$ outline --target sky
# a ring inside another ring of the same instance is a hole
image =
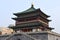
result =
[[[37,8],[35,9],[39,8],[46,14],[52,17],[48,18],[48,19],[53,20],[49,23],[49,27],[52,27],[56,29],[52,30],[58,33],[60,33],[60,0],[0,0],[0,27],[7,27],[11,24],[15,24],[15,21],[10,18],[16,17],[12,14],[14,13],[21,12],[31,7],[32,2],[33,3],[35,8]]]

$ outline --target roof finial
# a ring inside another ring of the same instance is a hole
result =
[[[31,6],[33,9],[34,5],[33,2],[32,2]]]

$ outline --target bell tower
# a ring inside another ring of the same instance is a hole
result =
[[[55,29],[50,27],[49,26],[49,22],[52,20],[47,19],[47,18],[51,17],[47,15],[39,9],[35,9],[33,4],[32,3],[31,7],[26,10],[22,12],[15,13],[13,14],[17,17],[15,18],[11,18],[17,22],[15,23],[16,25],[12,27],[9,27],[15,30],[16,31],[29,32],[42,31],[49,31],[47,30],[51,31],[53,29]]]

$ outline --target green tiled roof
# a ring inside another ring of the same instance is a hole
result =
[[[28,12],[35,11],[36,10],[32,4],[31,8],[30,8],[23,12]]]
[[[30,23],[25,23],[17,25],[19,27],[24,27],[35,26],[40,26],[42,24],[39,22],[28,22]]]
[[[31,7],[28,9],[22,12],[14,13],[17,14],[24,13],[31,12],[36,10],[32,4]]]
[[[31,7],[24,11],[16,13],[13,14],[17,16],[20,15],[18,16],[25,14],[33,12],[40,11],[40,13],[46,16],[47,17],[51,17],[47,15],[40,10],[40,8],[36,9],[34,7],[32,3]]]

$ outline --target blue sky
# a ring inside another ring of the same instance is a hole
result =
[[[10,18],[15,17],[13,14],[13,13],[18,12],[24,11],[25,10],[31,7],[32,1],[34,5],[34,6],[36,9],[39,8],[46,14],[51,16],[49,19],[53,20],[49,23],[49,26],[55,28],[54,32],[55,31],[60,33],[60,0],[0,0],[0,27],[6,27],[11,24],[14,24],[16,22]]]

